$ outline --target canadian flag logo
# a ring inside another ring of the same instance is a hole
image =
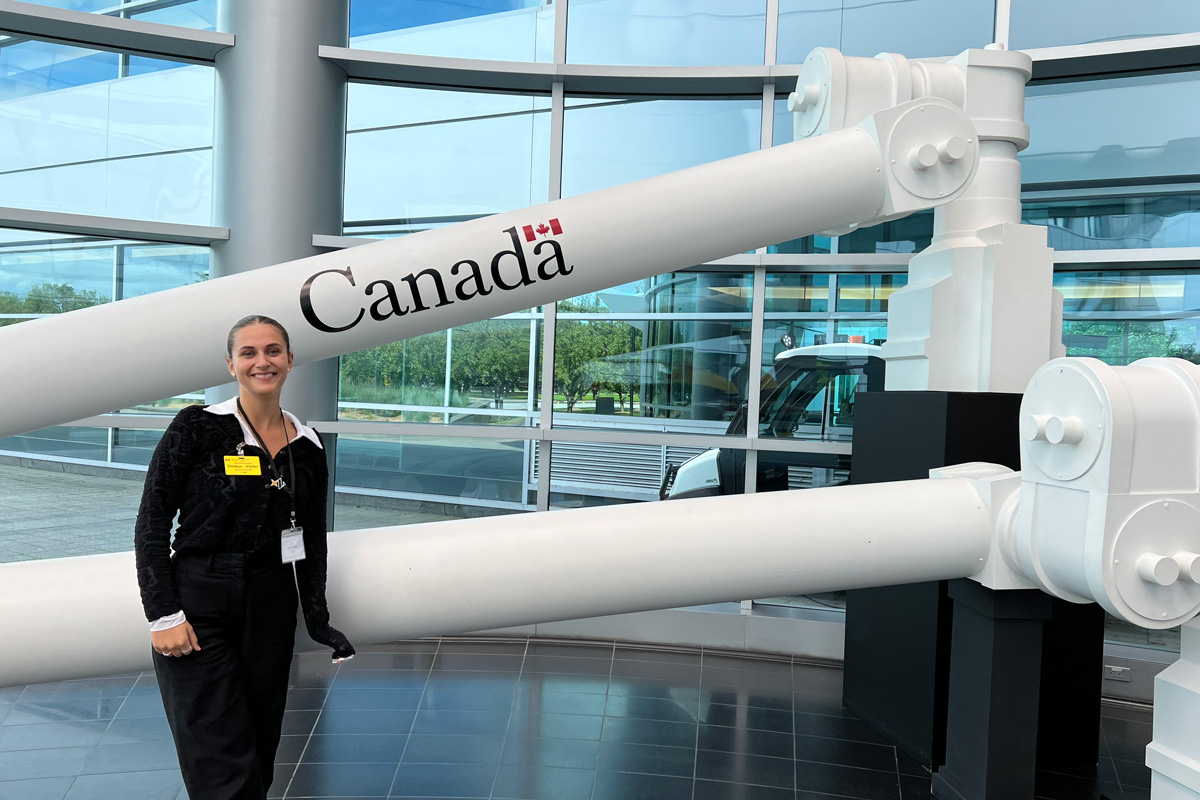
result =
[[[525,225],[522,229],[527,242],[534,242],[539,236],[544,237],[550,234],[559,235],[563,232],[559,221],[556,217],[555,219],[551,219],[547,222],[539,223],[536,227],[532,225]]]

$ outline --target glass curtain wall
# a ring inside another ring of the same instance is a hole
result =
[[[0,41],[0,206],[157,221],[206,225],[211,222],[213,118],[215,79],[214,68],[40,41],[11,37]]]
[[[351,47],[378,51],[459,58],[537,62],[549,62],[554,60],[554,0],[370,0],[355,0],[351,3],[350,22]]]
[[[800,64],[814,47],[835,47],[847,55],[871,57],[881,52],[897,52],[912,58],[951,55],[970,47],[980,47],[993,40],[995,9],[994,0],[908,0],[898,3],[882,3],[870,0],[779,0],[777,64]]]
[[[1099,43],[1193,32],[1200,30],[1200,6],[1190,0],[1160,0],[1135,6],[1121,0],[1011,0],[1010,46],[1014,49],[1027,49]]]
[[[677,0],[668,4],[657,0],[572,0],[567,22],[567,61],[573,63],[619,65],[698,66],[763,63],[765,50],[766,0]]]
[[[0,327],[205,281],[209,275],[208,248],[75,236],[0,228]],[[155,430],[58,426],[0,439],[0,452],[146,465],[161,433]],[[175,397],[149,401],[121,411],[142,415],[172,415],[186,404],[203,403],[202,386],[195,391]]]
[[[215,30],[217,21],[217,0],[26,0],[34,4],[102,15],[204,30]]]

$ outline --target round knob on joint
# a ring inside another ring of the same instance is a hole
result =
[[[1179,564],[1172,558],[1153,553],[1145,553],[1139,557],[1136,563],[1136,571],[1143,581],[1161,586],[1170,586],[1178,580],[1181,572]]]
[[[794,112],[805,112],[811,107],[815,106],[821,95],[821,86],[806,84],[798,86],[796,91],[789,95],[788,102],[788,110]]]
[[[967,142],[961,137],[957,136],[953,136],[942,142],[938,147],[938,152],[940,160],[945,163],[952,163],[962,159],[967,153]]]
[[[925,170],[937,163],[939,156],[938,148],[931,144],[924,144],[912,151],[910,158],[910,162],[913,168],[920,170]]]
[[[1032,414],[1026,414],[1021,417],[1019,425],[1020,436],[1026,441],[1043,441],[1046,439],[1045,428],[1049,415]]]
[[[1045,424],[1046,440],[1052,444],[1074,444],[1080,442],[1084,436],[1084,424],[1078,417],[1070,416],[1050,416]]]
[[[1196,583],[1200,583],[1200,554],[1188,551],[1181,551],[1175,554],[1174,559],[1179,568],[1180,576],[1184,579]]]

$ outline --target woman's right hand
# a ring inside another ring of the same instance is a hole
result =
[[[155,651],[162,655],[175,657],[184,656],[201,649],[191,624],[185,621],[179,625],[165,630],[152,632],[152,645]]]

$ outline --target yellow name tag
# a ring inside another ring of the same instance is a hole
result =
[[[257,476],[262,474],[260,459],[254,456],[224,456],[225,468],[225,474],[230,475],[246,475]]]

